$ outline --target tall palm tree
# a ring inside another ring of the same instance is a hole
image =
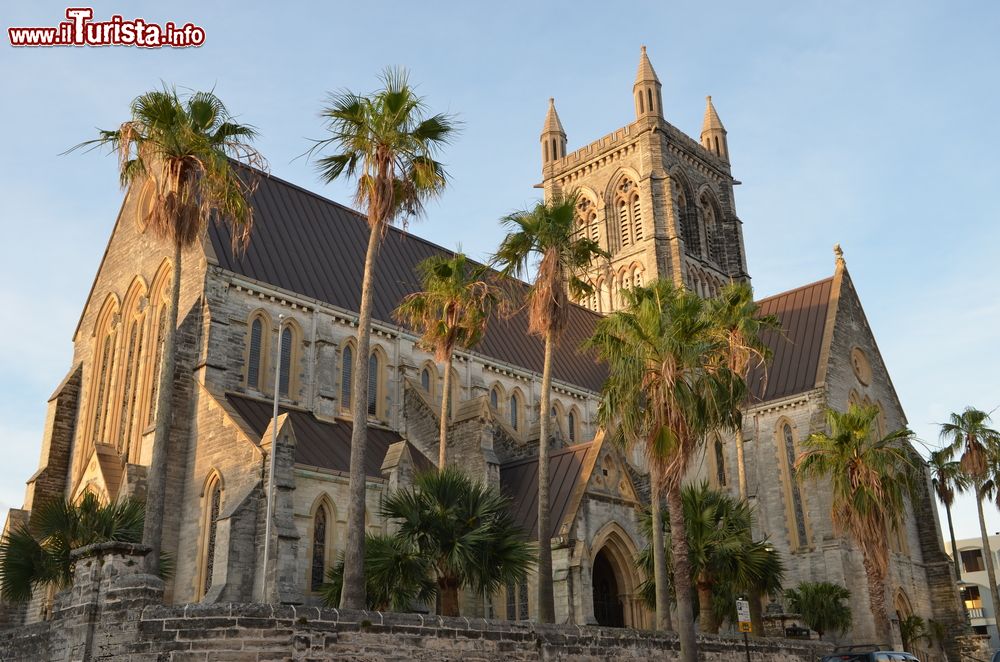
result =
[[[788,611],[798,614],[810,629],[816,631],[820,639],[828,632],[843,633],[850,629],[852,622],[852,612],[848,603],[851,593],[845,586],[827,582],[801,582],[794,588],[785,591]]]
[[[759,307],[753,298],[753,291],[748,283],[732,282],[723,287],[718,296],[707,301],[708,314],[715,320],[714,328],[725,346],[723,357],[730,371],[746,378],[752,368],[765,368],[773,353],[762,339],[762,333],[780,328],[780,321],[773,315],[765,316],[760,313]],[[742,434],[736,434],[737,467],[739,494],[740,498],[747,499],[747,485]]]
[[[440,599],[442,616],[460,616],[459,591],[468,587],[480,595],[491,595],[504,586],[523,580],[531,566],[534,553],[524,534],[516,524],[509,508],[509,500],[496,489],[472,479],[455,467],[446,467],[438,471],[420,474],[415,478],[413,487],[396,491],[387,497],[380,512],[386,519],[395,521],[399,526],[395,536],[412,544],[432,569]]]
[[[997,586],[996,573],[983,511],[983,500],[997,498],[1000,503],[1000,492],[997,488],[1000,475],[1000,432],[989,426],[992,418],[985,412],[968,406],[962,413],[951,413],[948,422],[941,425],[940,438],[949,443],[949,450],[956,453],[961,452],[961,468],[975,491],[984,559],[994,605],[1000,605],[1000,591]],[[953,553],[957,563],[959,554],[953,543]]]
[[[941,424],[940,437],[950,443],[950,447],[956,452],[961,451],[961,468],[972,479],[986,479],[989,466],[990,456],[996,448],[1000,447],[1000,432],[990,427],[991,418],[988,413],[968,406],[962,413],[951,413],[948,422]]]
[[[473,269],[464,254],[460,252],[453,256],[437,255],[424,260],[417,267],[424,289],[406,296],[394,312],[395,316],[400,322],[421,331],[420,344],[434,352],[436,361],[443,362],[444,376],[440,411],[438,467],[444,469],[446,461],[447,427],[453,354],[456,348],[468,349],[478,343],[486,329],[490,313],[500,300],[498,288],[487,280],[483,269]]]
[[[351,445],[344,585],[340,607],[363,609],[366,603],[364,574],[365,514],[365,489],[364,459],[367,451],[368,371],[376,257],[380,242],[390,224],[421,212],[427,199],[440,193],[446,182],[444,167],[434,157],[455,132],[455,122],[444,114],[426,115],[424,102],[410,85],[404,69],[387,69],[380,77],[382,88],[367,96],[345,91],[330,95],[327,105],[321,112],[330,136],[314,143],[311,153],[332,149],[335,153],[319,158],[318,165],[321,177],[327,184],[343,176],[356,179],[355,203],[366,212],[370,231],[363,273],[351,407],[353,426]]]
[[[264,171],[267,162],[252,145],[258,134],[253,127],[237,123],[222,101],[209,91],[179,95],[175,89],[166,87],[137,96],[130,105],[130,118],[114,130],[101,130],[97,139],[82,143],[74,148],[107,146],[118,154],[120,184],[124,188],[143,181],[152,182],[152,203],[144,220],[149,231],[170,242],[173,248],[172,287],[157,390],[156,419],[151,462],[147,479],[147,508],[143,541],[153,549],[147,557],[150,569],[157,569],[160,563],[169,437],[172,420],[182,252],[202,239],[210,218],[216,218],[230,225],[234,251],[248,242],[255,214],[249,199],[256,185],[256,171],[237,167],[238,162]]]
[[[61,588],[69,586],[72,580],[73,565],[71,561],[71,551],[92,544],[111,541],[140,542],[143,534],[144,506],[142,502],[128,497],[114,503],[105,504],[88,491],[78,503],[65,500],[54,500],[37,506],[33,512],[30,526],[20,526],[9,532],[0,543],[0,597],[9,602],[20,603],[28,601],[37,587],[51,585]]]
[[[754,540],[752,536],[753,513],[747,502],[710,488],[706,482],[684,486],[682,493],[686,536],[691,559],[691,580],[695,585],[698,597],[700,629],[704,632],[717,632],[723,620],[735,617],[735,602],[738,596],[751,591],[773,593],[780,591],[784,570],[780,557],[770,546],[766,539]],[[653,564],[651,549],[648,545],[637,557],[637,565],[646,572],[647,577],[652,576]],[[655,607],[655,583],[647,579],[640,587],[639,592],[648,605]],[[642,519],[642,530],[649,540],[652,533],[652,517],[647,510]],[[661,524],[666,535],[672,536],[668,517],[662,517]]]
[[[570,297],[577,300],[592,293],[594,288],[581,277],[600,258],[609,255],[595,242],[577,231],[575,195],[548,203],[538,203],[533,209],[510,214],[501,221],[509,232],[502,241],[492,261],[504,276],[525,278],[537,258],[538,266],[527,297],[529,316],[529,332],[543,338],[545,347],[540,402],[540,424],[538,493],[538,620],[546,624],[555,621],[550,537],[549,468],[550,400],[553,352],[566,325],[571,304]]]
[[[955,538],[951,510],[957,493],[962,493],[971,486],[970,480],[962,471],[960,462],[951,459],[953,455],[953,450],[949,448],[932,451],[927,462],[931,476],[932,484],[938,499],[945,506],[956,580],[961,581],[960,560]]]
[[[746,389],[741,377],[729,371],[721,357],[725,349],[701,298],[685,289],[676,289],[669,281],[657,280],[648,286],[625,291],[626,308],[600,320],[585,346],[594,349],[610,368],[598,412],[602,424],[614,429],[614,439],[622,444],[642,443],[651,469],[651,502],[653,521],[661,521],[660,502],[665,492],[671,531],[685,531],[681,482],[695,453],[708,432],[738,424],[738,407]],[[685,536],[671,536],[670,543],[682,660],[694,662],[697,657],[691,589],[692,564]],[[653,527],[654,579],[656,583],[657,628],[665,628],[668,605],[663,528]]]
[[[852,406],[844,413],[828,408],[826,415],[827,431],[811,434],[804,443],[805,450],[796,460],[794,467],[797,474],[805,478],[829,480],[832,485],[831,517],[836,531],[850,536],[862,552],[874,620],[878,636],[885,640],[892,639],[886,601],[886,584],[889,556],[887,531],[896,529],[904,524],[906,498],[913,493],[918,470],[909,441],[913,433],[904,427],[879,438],[877,432],[878,406]]]

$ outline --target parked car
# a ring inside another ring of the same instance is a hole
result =
[[[998,651],[993,654],[991,658],[991,662],[1000,662],[1000,651]]]
[[[846,649],[836,651],[821,658],[821,662],[920,662],[919,658],[908,652],[885,650],[877,649],[873,650],[865,647],[851,647]],[[996,657],[992,662],[1000,662]]]

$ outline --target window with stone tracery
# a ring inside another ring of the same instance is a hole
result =
[[[794,467],[796,456],[795,444],[793,431],[790,424],[784,423],[781,428],[781,435],[782,449],[788,475],[790,507],[792,522],[792,530],[795,547],[803,547],[808,545],[804,508],[800,489]]]
[[[720,240],[721,242],[721,232],[719,224],[719,220],[715,205],[710,196],[706,194],[701,197],[701,209],[707,250],[702,252],[702,255],[717,264],[721,264],[722,260]]]
[[[672,183],[675,203],[675,211],[680,227],[680,231],[687,253],[694,255],[701,255],[701,249],[700,234],[696,216],[689,211],[689,200],[683,185],[675,178]]]
[[[321,503],[316,510],[313,522],[312,549],[312,557],[310,569],[310,590],[319,591],[325,581],[327,568],[327,558],[329,515],[326,504]]]
[[[117,445],[118,451],[123,454],[127,453],[131,437],[131,431],[136,405],[136,394],[138,390],[138,375],[143,333],[143,320],[140,318],[132,320],[128,338],[125,369]]]
[[[581,237],[586,237],[596,243],[599,243],[599,231],[596,206],[593,201],[586,197],[581,196],[577,203],[577,222]]]
[[[638,189],[635,183],[627,177],[623,177],[616,188],[614,207],[618,226],[618,242],[620,249],[629,246],[642,239],[643,235],[641,212]]]

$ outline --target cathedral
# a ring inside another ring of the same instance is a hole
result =
[[[344,545],[355,337],[368,226],[358,212],[274,176],[263,176],[254,195],[255,225],[247,250],[233,255],[227,228],[212,223],[203,241],[182,254],[181,293],[163,544],[177,565],[165,588],[169,603],[265,601],[316,604],[319,586]],[[633,88],[635,121],[570,153],[566,133],[551,100],[540,137],[544,198],[577,192],[579,229],[611,253],[611,268],[590,274],[595,293],[575,305],[554,359],[550,412],[539,412],[543,345],[527,332],[526,315],[493,320],[483,341],[470,351],[458,351],[453,369],[447,456],[472,475],[502,489],[524,530],[536,538],[538,443],[551,444],[551,526],[557,622],[651,628],[653,617],[636,595],[642,578],[633,561],[645,544],[638,515],[649,497],[648,475],[641,452],[625,453],[606,440],[595,419],[605,368],[578,348],[601,316],[621,306],[621,290],[663,277],[709,298],[730,280],[749,281],[742,222],[736,212],[726,130],[709,96],[698,141],[665,121],[661,85],[644,49]],[[829,490],[822,484],[796,478],[792,465],[807,435],[824,427],[824,409],[862,401],[878,405],[882,432],[907,423],[839,248],[829,277],[761,300],[762,311],[780,318],[783,330],[766,338],[775,355],[766,375],[751,375],[752,394],[741,433],[710,438],[690,477],[749,499],[757,511],[756,535],[767,536],[786,564],[785,586],[826,579],[849,587],[856,616],[852,638],[863,642],[874,638],[860,551],[831,527]],[[49,399],[39,469],[28,479],[23,507],[9,512],[6,527],[28,520],[34,503],[93,492],[107,499],[145,495],[172,262],[172,248],[140,226],[151,192],[139,185],[128,191],[73,336],[74,356],[65,378]],[[393,321],[392,311],[404,296],[420,288],[415,268],[421,260],[447,250],[395,227],[387,232],[378,258],[368,396],[367,528],[386,530],[377,510],[382,496],[435,465],[443,377],[431,354],[416,346],[416,333]],[[908,507],[905,528],[888,534],[892,548],[888,603],[899,619],[912,613],[957,628],[962,616],[927,480]],[[527,583],[507,587],[494,596],[464,595],[463,615],[532,619],[534,594]],[[43,618],[51,596],[36,596],[23,615],[29,621]],[[275,486],[273,528],[265,525],[272,454]],[[539,440],[539,419],[545,414],[554,422],[552,439]],[[275,390],[281,414],[271,418]],[[266,531],[272,553],[264,560]]]

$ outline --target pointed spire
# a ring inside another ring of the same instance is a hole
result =
[[[640,60],[635,82],[633,86],[633,93],[637,120],[648,117],[663,117],[661,91],[661,84],[646,53],[646,48],[643,44],[641,48]]]
[[[636,85],[647,82],[659,84],[659,80],[647,55],[646,46],[642,44],[639,65],[635,82]]]
[[[712,97],[710,95],[706,97],[706,108],[703,121],[702,131],[702,135],[712,130],[720,130],[725,132],[725,129],[720,119],[712,101]]]
[[[701,145],[708,151],[728,163],[729,161],[727,132],[720,119],[712,101],[710,94],[706,99],[706,106],[700,138]]]
[[[565,136],[565,132],[562,125],[554,104],[554,98],[550,98],[548,110],[546,116],[542,134],[555,133]]]
[[[550,163],[566,156],[567,138],[554,104],[554,98],[549,98],[549,105],[540,139],[542,146],[543,167]]]

